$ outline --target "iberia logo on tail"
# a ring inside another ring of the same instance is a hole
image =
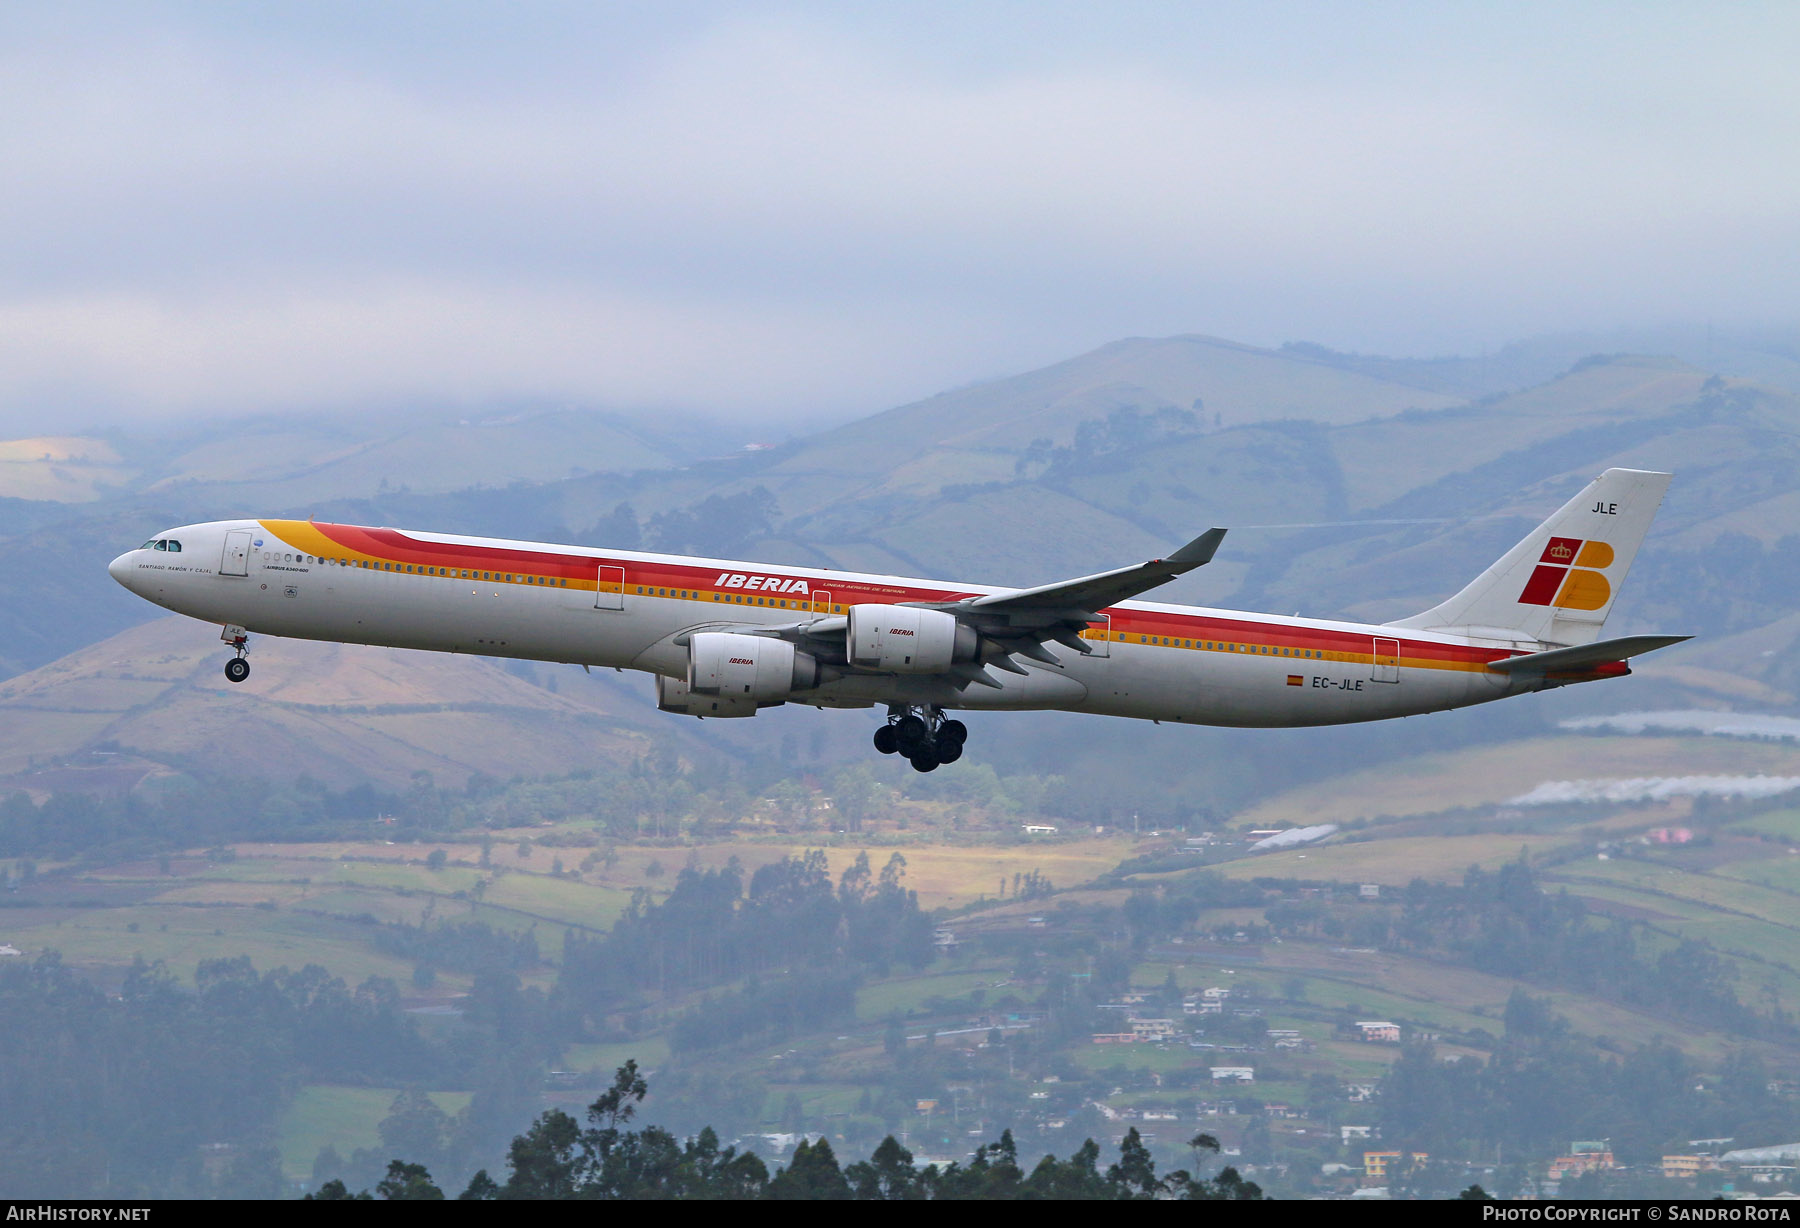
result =
[[[1608,543],[1552,536],[1518,600],[1524,604],[1582,610],[1597,610],[1606,605],[1612,595],[1610,585],[1601,570],[1614,562],[1614,550]]]

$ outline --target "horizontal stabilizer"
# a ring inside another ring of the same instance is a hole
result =
[[[1633,656],[1647,653],[1693,638],[1685,635],[1638,635],[1533,653],[1490,663],[1490,668],[1497,671],[1522,674],[1560,672],[1621,662]]]

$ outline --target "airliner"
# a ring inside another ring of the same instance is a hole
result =
[[[788,702],[827,708],[886,708],[873,744],[925,773],[961,758],[969,730],[952,712],[1056,710],[1201,725],[1291,727],[1361,722],[1421,714],[1630,673],[1629,658],[1689,639],[1681,634],[1600,639],[1603,624],[1671,479],[1671,474],[1609,468],[1461,591],[1427,611],[1383,625],[1279,616],[1142,601],[1138,597],[1211,561],[1226,533],[1214,527],[1163,558],[1042,586],[1009,589],[838,571],[285,519],[225,520],[169,529],[111,562],[109,572],[125,588],[169,610],[223,626],[228,680],[248,678],[251,634],[611,667],[651,674],[662,711],[699,717],[742,718]]]

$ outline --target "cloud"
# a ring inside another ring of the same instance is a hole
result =
[[[1528,8],[1510,25],[1377,12],[1365,22],[1298,12],[1130,10],[1113,26],[1071,17],[1015,24],[921,9],[915,29],[804,6],[755,16],[700,7],[606,23],[578,10],[539,10],[514,28],[453,9],[443,23],[322,9],[321,29],[267,28],[240,14],[173,8],[122,25],[43,18],[0,44],[0,161],[10,169],[0,212],[0,424],[62,402],[109,414],[539,395],[763,413],[775,409],[860,411],[1130,334],[1204,330],[1266,343],[1294,337],[1400,352],[1499,342],[1524,331],[1695,317],[1760,323],[1792,312],[1786,272],[1800,255],[1800,92],[1782,59],[1798,24],[1785,10],[1743,10],[1699,33],[1655,10],[1553,20]]]

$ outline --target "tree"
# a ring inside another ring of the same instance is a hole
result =
[[[914,1200],[925,1198],[925,1188],[913,1161],[912,1153],[888,1134],[868,1159],[849,1166],[844,1172],[854,1198],[861,1200]]]
[[[334,1179],[324,1183],[317,1192],[305,1194],[304,1201],[372,1200],[372,1196],[365,1190],[355,1194],[350,1194],[342,1179]]]
[[[788,1167],[778,1171],[768,1186],[768,1198],[784,1200],[838,1200],[851,1198],[851,1189],[827,1140],[821,1137],[816,1143],[800,1142]]]
[[[458,1196],[458,1200],[493,1200],[500,1197],[501,1188],[489,1175],[484,1168],[476,1173],[462,1193]]]
[[[1155,1175],[1154,1160],[1136,1128],[1131,1127],[1121,1143],[1121,1157],[1119,1162],[1108,1168],[1107,1181],[1121,1192],[1120,1197],[1145,1200],[1153,1198],[1161,1190]]]
[[[384,1199],[417,1201],[445,1199],[442,1190],[433,1183],[425,1166],[396,1160],[390,1162],[386,1177],[378,1184],[376,1192]]]
[[[526,1133],[513,1139],[508,1156],[511,1175],[498,1196],[508,1199],[560,1199],[574,1197],[579,1188],[582,1164],[581,1129],[576,1120],[559,1110],[551,1109],[540,1115]]]

